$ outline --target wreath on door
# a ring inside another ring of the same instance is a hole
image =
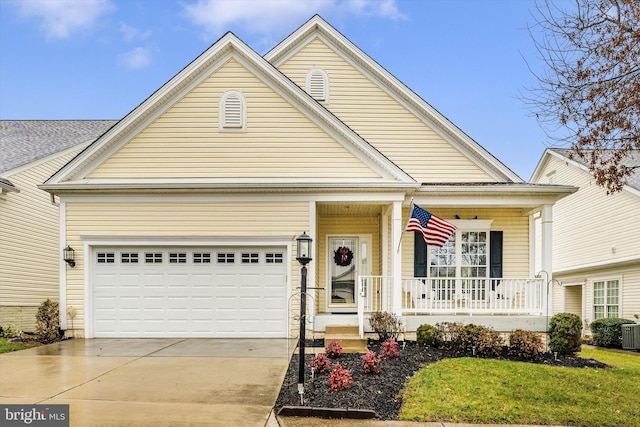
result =
[[[348,247],[344,246],[337,249],[334,254],[334,261],[336,265],[343,266],[349,266],[353,259],[353,253]]]

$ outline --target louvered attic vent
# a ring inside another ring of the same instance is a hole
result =
[[[326,101],[328,92],[327,88],[327,84],[328,80],[326,74],[323,70],[315,69],[310,71],[307,77],[307,90],[310,95],[315,99],[319,101]]]
[[[244,100],[241,94],[235,91],[231,91],[222,96],[220,108],[221,112],[221,129],[240,129],[244,128],[245,122]]]

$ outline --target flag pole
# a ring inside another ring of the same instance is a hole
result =
[[[409,221],[411,217],[413,206],[413,196],[410,200],[409,213],[409,218],[402,231],[403,232],[405,231],[408,225]],[[402,235],[401,233],[399,240],[397,248],[396,254],[398,254],[400,250],[402,239]]]

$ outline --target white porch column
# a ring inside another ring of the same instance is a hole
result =
[[[392,219],[392,241],[393,243],[391,259],[392,293],[392,302],[393,312],[395,315],[400,316],[402,312],[402,251],[400,247],[400,242],[402,238],[403,229],[402,218],[402,201],[393,202]]]
[[[553,300],[552,291],[553,288],[552,283],[552,225],[553,221],[552,214],[552,205],[544,205],[541,214],[541,270],[547,272],[545,287],[545,292],[548,290],[544,303],[544,311],[546,315],[551,316],[552,312],[550,305]]]

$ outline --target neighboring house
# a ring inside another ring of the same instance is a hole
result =
[[[36,188],[44,181],[111,126],[116,121],[91,121],[69,120],[51,121],[1,120],[0,125],[0,326],[11,326],[14,330],[34,331],[36,311],[41,302],[48,298],[58,299],[60,262],[59,225],[59,212],[50,195]]]
[[[621,192],[610,195],[606,195],[606,189],[599,187],[583,161],[569,159],[569,149],[546,149],[532,176],[531,182],[543,184],[561,184],[579,187],[577,192],[561,200],[555,205],[553,215],[553,313],[569,312],[579,315],[584,322],[585,333],[589,333],[589,324],[594,320],[605,317],[619,317],[637,321],[640,317],[640,229],[638,217],[640,210],[640,169],[635,169]],[[640,151],[635,150],[624,160],[629,166],[640,165]]]
[[[61,310],[76,308],[75,336],[96,337],[283,337],[296,335],[300,270],[296,257],[296,238],[306,231],[314,240],[309,272],[308,329],[321,334],[327,325],[356,325],[368,329],[367,314],[383,309],[401,316],[409,332],[422,323],[450,320],[483,324],[507,331],[517,328],[544,331],[547,311],[543,282],[533,271],[533,215],[540,212],[545,221],[544,262],[549,266],[552,204],[576,190],[571,186],[529,185],[317,15],[262,57],[229,32],[39,187],[60,199],[60,242],[75,249],[75,266],[61,268]],[[459,229],[444,248],[426,248],[419,234],[403,232],[412,202],[454,223]],[[71,329],[71,319],[63,317],[63,328]]]

